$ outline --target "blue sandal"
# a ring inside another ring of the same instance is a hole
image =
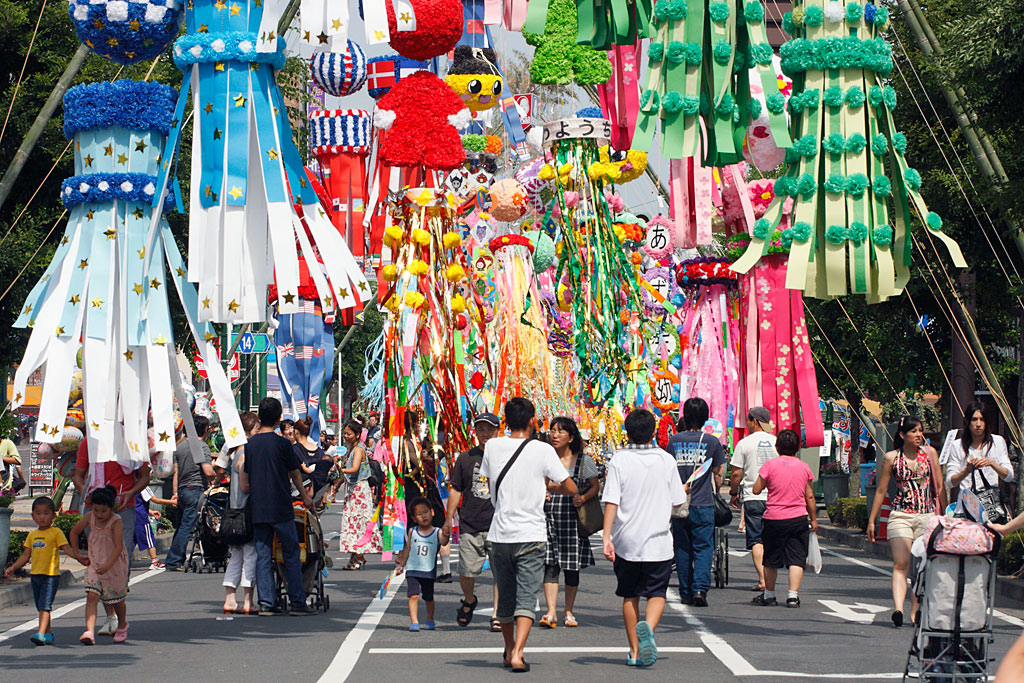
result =
[[[640,667],[648,667],[654,664],[657,660],[658,654],[652,630],[649,624],[645,621],[641,621],[637,624],[636,633],[638,640],[638,652],[636,661],[636,665]]]

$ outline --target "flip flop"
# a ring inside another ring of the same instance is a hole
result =
[[[511,664],[508,660],[508,652],[504,650],[502,659],[503,667],[507,669],[513,668]]]
[[[510,669],[512,673],[528,673],[531,669],[531,664],[524,662],[523,667],[519,668],[513,667]]]
[[[566,628],[573,628],[578,627],[579,624],[574,615],[570,614],[564,617],[563,622]]]
[[[84,645],[91,646],[95,644],[95,637],[93,631],[85,631],[80,637],[80,642]]]
[[[657,648],[654,639],[653,632],[649,624],[645,621],[640,621],[636,627],[636,633],[638,640],[638,652],[636,660],[637,667],[648,667],[654,664],[657,659]]]
[[[553,629],[557,628],[557,618],[551,619],[549,620],[547,615],[545,615],[539,620],[538,625],[544,628]]]
[[[472,620],[475,610],[479,603],[479,598],[475,598],[474,603],[469,603],[464,599],[460,601],[462,606],[457,611],[457,622],[460,627],[467,627]]]

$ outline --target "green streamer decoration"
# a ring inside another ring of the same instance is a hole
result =
[[[612,75],[612,67],[607,55],[588,46],[577,43],[577,9],[574,0],[551,0],[547,12],[543,34],[523,32],[527,43],[537,48],[530,66],[530,78],[533,83],[546,85],[567,84],[574,81],[581,85],[594,85],[607,82]]]
[[[575,0],[578,14],[578,27],[577,42],[591,47],[596,50],[607,51],[612,49],[613,45],[632,45],[640,38],[651,38],[655,32],[652,21],[655,0]]]

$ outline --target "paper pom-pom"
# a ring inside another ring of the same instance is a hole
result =
[[[389,246],[392,247],[398,243],[402,238],[404,234],[403,230],[400,226],[392,225],[385,228],[384,243]]]
[[[894,149],[900,156],[904,156],[907,146],[907,138],[902,132],[898,132],[892,135],[892,144]]]
[[[149,60],[163,53],[177,34],[185,3],[178,0],[122,0],[103,2],[84,0],[71,0],[68,4],[69,13],[79,39],[94,52],[118,64],[128,65]]]
[[[833,0],[825,5],[825,19],[831,23],[837,23],[843,21],[845,15],[841,3]]]
[[[451,299],[450,306],[452,314],[462,314],[466,309],[466,299],[460,294],[455,294]]]
[[[589,106],[577,110],[576,115],[577,118],[602,118],[605,116],[599,106]]]
[[[379,100],[375,116],[382,111],[395,112],[394,124],[379,145],[378,161],[389,166],[412,167],[423,166],[430,169],[452,171],[464,163],[466,155],[460,136],[448,117],[468,111],[454,91],[436,76],[426,71],[418,71],[404,78]]]
[[[868,226],[862,222],[856,221],[851,223],[848,229],[848,238],[856,245],[861,245],[868,236]]]
[[[490,190],[491,205],[490,212],[498,221],[516,221],[526,213],[527,193],[521,184],[514,179],[506,178],[495,183]]]
[[[442,242],[445,248],[450,249],[454,249],[461,245],[462,241],[461,235],[457,232],[446,232],[442,237]]]
[[[825,233],[825,237],[828,242],[834,245],[838,245],[842,244],[847,240],[848,234],[848,229],[844,226],[834,224],[827,227]]]
[[[920,189],[922,185],[922,179],[920,173],[915,169],[911,168],[907,168],[904,174],[904,180],[909,188],[916,191]]]
[[[771,224],[767,219],[761,218],[756,221],[753,230],[753,235],[755,238],[763,240],[767,238],[771,229]]]
[[[314,52],[310,62],[311,75],[315,83],[326,92],[335,96],[345,96],[356,92],[362,88],[367,78],[367,64],[365,54],[358,44],[348,39],[345,52],[339,53],[320,51]]]
[[[891,194],[891,182],[886,176],[877,176],[872,181],[872,188],[874,193],[878,198],[883,199],[887,197]]]
[[[398,276],[397,268],[394,264],[390,264],[383,267],[381,272],[381,276],[383,280],[388,282],[392,282],[396,281]]]
[[[446,270],[445,274],[448,281],[456,284],[466,277],[465,271],[460,264],[451,264]]]
[[[748,0],[744,6],[744,16],[747,22],[753,24],[759,23],[763,20],[764,14],[764,9],[759,0]]]
[[[849,176],[846,180],[846,192],[851,196],[857,198],[861,197],[864,193],[869,183],[867,176],[864,174],[857,173]]]
[[[414,275],[418,276],[426,274],[429,270],[429,265],[424,261],[420,259],[416,259],[409,263],[407,268],[408,272]]]
[[[384,3],[387,12],[391,46],[401,55],[415,60],[428,60],[446,53],[454,49],[463,32],[463,14],[462,3],[457,0],[404,0],[410,4],[415,15],[416,27],[413,31],[401,31],[392,2]]]
[[[534,243],[533,265],[535,273],[542,273],[552,266],[556,260],[556,252],[554,240],[546,234],[538,231],[527,233],[527,237]]]
[[[929,212],[926,218],[926,223],[929,229],[936,231],[941,231],[943,224],[941,217],[937,213],[933,212]]]
[[[537,48],[530,66],[530,80],[537,84],[566,84],[575,80],[580,85],[606,83],[612,74],[612,68],[606,53],[597,51],[586,45],[576,44],[578,21],[576,2],[572,0],[552,0],[548,6],[544,32],[540,34],[523,33],[527,43]],[[657,7],[665,3],[659,0]]]
[[[872,232],[872,240],[874,244],[884,246],[892,244],[894,236],[894,231],[890,226],[882,224],[884,225],[877,226]]]
[[[424,306],[426,299],[423,294],[416,292],[407,292],[404,298],[405,305],[410,308],[418,310]]]
[[[412,237],[413,242],[422,246],[426,246],[430,244],[431,236],[429,231],[418,228],[413,230]]]
[[[820,7],[816,5],[812,5],[805,10],[803,21],[808,26],[815,27],[819,26],[823,23],[824,15],[824,10]]]

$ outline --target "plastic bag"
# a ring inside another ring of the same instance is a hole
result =
[[[808,554],[806,564],[808,567],[813,569],[816,574],[820,574],[822,567],[822,557],[818,540],[816,533],[812,532],[809,534],[808,547]]]

